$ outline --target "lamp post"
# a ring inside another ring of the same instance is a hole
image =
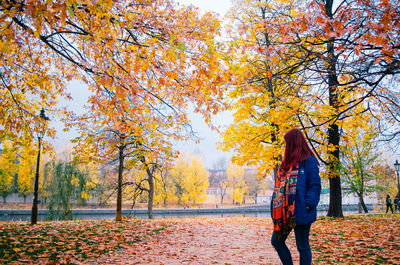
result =
[[[38,207],[38,198],[39,178],[40,157],[41,151],[41,141],[44,134],[43,130],[39,130],[38,135],[38,150],[37,161],[35,179],[34,190],[34,194],[32,210],[31,217],[31,224],[34,225],[37,223]],[[45,116],[45,113],[43,107],[40,112],[40,113],[39,117],[45,121],[49,120],[49,118]]]
[[[396,162],[394,164],[395,170],[397,177],[397,182],[398,192],[397,196],[400,196],[400,185],[399,178],[400,164],[397,159]]]

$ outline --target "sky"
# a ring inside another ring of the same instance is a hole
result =
[[[206,168],[210,169],[213,167],[214,163],[221,159],[225,159],[229,161],[231,154],[217,150],[216,145],[221,139],[219,135],[216,131],[211,130],[200,115],[192,113],[190,112],[189,117],[192,123],[192,127],[201,141],[197,144],[193,141],[182,142],[176,143],[175,148],[183,153],[193,153],[202,157]],[[84,84],[77,81],[72,81],[69,85],[69,89],[73,101],[61,101],[60,105],[69,107],[68,109],[73,110],[78,114],[83,114],[85,111],[84,106],[86,103],[89,96],[89,92]],[[231,6],[231,0],[179,0],[177,2],[183,5],[193,5],[199,7],[202,13],[210,11],[218,13],[222,17],[228,11]],[[49,140],[55,147],[56,152],[59,153],[72,148],[70,140],[77,136],[76,132],[73,128],[70,132],[63,132],[64,125],[55,117],[50,117],[57,130],[56,138]],[[232,116],[228,113],[222,113],[213,118],[213,124],[223,128],[233,121]]]
[[[200,143],[197,144],[191,141],[181,142],[176,145],[177,149],[182,152],[190,152],[203,157],[203,160],[207,169],[211,169],[216,162],[221,159],[230,160],[231,154],[217,149],[216,144],[221,141],[221,138],[216,131],[212,131],[204,121],[201,115],[192,113],[189,117],[191,119],[193,130],[199,134],[197,134],[200,139]],[[193,5],[199,8],[203,12],[215,12],[219,14],[221,19],[232,6],[231,0],[178,0],[177,2],[183,5]],[[219,114],[212,119],[213,124],[224,128],[233,121],[231,114],[226,112]]]

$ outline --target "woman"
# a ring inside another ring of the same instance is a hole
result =
[[[319,164],[313,153],[309,147],[304,136],[299,129],[291,129],[284,135],[285,143],[285,151],[284,158],[278,170],[271,205],[274,229],[271,242],[278,253],[283,265],[293,264],[291,255],[289,250],[285,243],[286,239],[294,227],[297,248],[300,255],[300,265],[310,265],[312,261],[311,249],[309,243],[309,236],[311,224],[316,220],[317,212],[316,208],[319,202],[321,187],[321,180],[319,174]]]

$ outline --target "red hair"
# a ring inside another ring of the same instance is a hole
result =
[[[285,151],[284,158],[280,166],[280,169],[287,170],[292,166],[298,163],[304,162],[309,156],[314,156],[313,152],[308,145],[306,139],[300,129],[292,129],[285,133],[284,137],[285,141]]]

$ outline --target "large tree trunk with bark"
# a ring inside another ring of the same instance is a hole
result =
[[[328,145],[335,147],[329,151],[328,150],[329,162],[328,168],[330,191],[330,199],[328,212],[328,216],[337,217],[343,217],[342,206],[342,199],[341,182],[337,163],[339,163],[339,145],[340,139],[339,128],[336,122],[336,117],[333,118],[328,128]],[[329,92],[329,105],[338,112],[339,108],[339,103],[338,99],[339,95],[339,90],[336,70],[337,58],[335,54],[334,38],[330,38],[327,44],[327,68]],[[325,5],[327,17],[333,18],[332,10],[333,8],[333,0],[326,0]]]
[[[122,221],[122,182],[123,174],[124,152],[124,146],[120,146],[119,149],[119,161],[118,178],[117,197],[117,206],[116,217],[116,221]]]
[[[329,203],[328,216],[335,217],[343,217],[342,206],[342,200],[341,181],[336,164],[337,163],[339,158],[339,154],[338,150],[336,150],[332,152],[331,151],[329,155],[333,156],[336,161],[330,161],[329,168],[328,166],[329,174],[330,199]],[[331,143],[336,141],[329,141],[330,145]]]

